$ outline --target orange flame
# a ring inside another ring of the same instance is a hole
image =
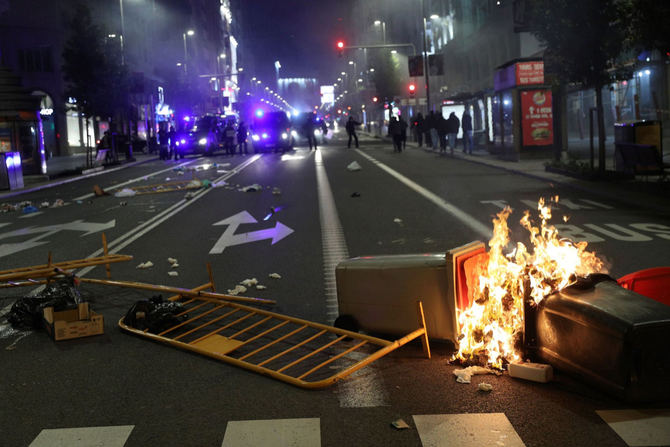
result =
[[[512,211],[508,206],[493,219],[493,236],[489,242],[490,252],[473,268],[474,284],[468,284],[472,294],[472,305],[467,309],[459,311],[459,323],[460,327],[459,348],[454,358],[463,361],[502,369],[505,364],[521,360],[524,302],[529,301],[536,306],[548,295],[563,289],[575,281],[576,277],[602,271],[605,264],[592,252],[586,251],[587,243],[560,238],[555,227],[548,224],[551,217],[551,209],[541,197],[538,203],[538,210],[541,223],[539,227],[531,223],[530,212],[526,211],[520,223],[529,233],[532,251],[519,241],[511,253],[505,255],[503,251],[510,241],[507,220]],[[558,195],[551,200],[558,203]]]

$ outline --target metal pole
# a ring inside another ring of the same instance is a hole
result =
[[[186,76],[187,74],[187,51],[186,36],[186,32],[182,33],[183,37],[184,55],[184,70]]]
[[[427,48],[426,21],[425,4],[425,0],[421,0],[422,6],[423,32],[423,46],[424,72],[425,84],[426,96],[427,110],[429,114],[431,107],[430,95],[429,80],[429,68]]]
[[[124,38],[125,32],[124,19],[123,4],[123,0],[119,0],[120,9],[121,25],[120,45],[121,49],[121,53],[122,65],[125,65],[124,44]]]
[[[382,30],[383,40],[383,44],[386,44],[386,25],[385,21],[382,21]]]

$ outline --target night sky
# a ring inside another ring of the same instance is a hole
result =
[[[335,42],[343,36],[345,27],[348,20],[347,0],[239,0],[243,9],[242,25],[245,30],[245,47],[254,59],[255,69],[252,74],[268,81],[275,78],[274,61],[279,60],[281,64],[280,77],[318,77],[321,83],[333,81],[336,74],[333,67],[337,57]],[[249,54],[242,59],[248,60]]]

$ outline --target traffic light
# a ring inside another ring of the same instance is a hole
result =
[[[413,98],[415,94],[416,90],[416,86],[414,83],[410,83],[408,87],[410,97]]]
[[[344,45],[344,43],[343,41],[339,41],[337,42],[338,56],[341,57],[343,56]]]
[[[372,101],[376,103],[378,101],[378,97],[376,96],[375,95],[372,99]]]

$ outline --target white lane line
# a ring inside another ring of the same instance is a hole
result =
[[[52,447],[56,446],[79,447],[101,446],[110,447],[123,447],[131,433],[135,425],[130,425],[126,426],[88,427],[73,428],[47,429],[42,430],[28,447]]]
[[[597,410],[596,412],[624,441],[629,446],[666,446],[670,445],[670,410],[666,409],[625,409],[623,410]]]
[[[210,188],[198,191],[190,200],[183,199],[146,222],[112,241],[108,243],[109,253],[115,254],[168,219],[194,203],[216,188]],[[213,181],[214,184],[234,176],[257,160],[262,156],[257,154],[253,156],[225,174]],[[80,270],[76,275],[83,276],[96,267],[90,266]],[[99,256],[103,253],[103,249],[98,249],[87,257],[95,257]]]
[[[413,418],[423,446],[440,447],[449,447],[453,446],[466,447],[496,446],[515,447],[524,447],[525,445],[507,418],[504,413],[474,413],[470,414],[448,414],[426,415],[414,415]]]
[[[41,211],[31,213],[22,215],[17,218],[24,219],[34,217],[44,213]]]
[[[111,191],[122,187],[145,179],[168,171],[171,171],[177,168],[182,167],[195,162],[199,159],[193,159],[188,161],[187,161],[169,168],[161,170],[133,179],[127,181],[122,183],[103,188],[104,191]],[[85,200],[94,197],[94,193],[89,193],[71,200],[75,201],[80,200]]]
[[[305,418],[303,419],[284,419],[264,420],[228,421],[223,441],[221,447],[255,447],[259,446],[270,447],[282,447],[286,446],[299,447],[321,447],[320,418]]]
[[[340,313],[337,298],[335,268],[339,262],[349,257],[348,249],[323,161],[321,150],[317,149],[315,155],[315,163],[318,193],[320,221],[322,234],[323,262],[326,305],[326,317],[330,325]],[[346,381],[339,381],[337,394],[341,407],[346,408],[373,407],[384,406],[388,400],[381,377],[377,374],[375,366],[371,365],[364,373],[359,370]],[[353,352],[349,357],[357,353]]]
[[[474,217],[425,188],[379,161],[358,149],[356,149],[356,152],[401,182],[451,215],[481,236],[488,240],[492,235],[490,227],[478,221]]]

